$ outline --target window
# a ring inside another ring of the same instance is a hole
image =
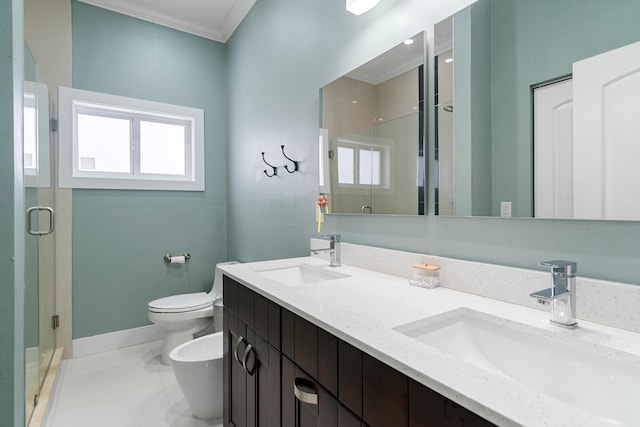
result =
[[[70,188],[95,188],[204,191],[204,115],[203,110],[67,88],[60,88],[60,186]]]
[[[328,129],[320,128],[319,139],[319,192],[328,194],[330,191],[330,170],[329,147]]]
[[[337,164],[338,184],[344,186],[366,186],[383,187],[385,188],[389,186],[388,169],[385,165],[389,160],[389,152],[388,147],[383,146],[363,144],[345,139],[338,139],[337,146]]]
[[[25,187],[50,187],[51,183],[50,172],[49,121],[49,102],[47,85],[40,83],[24,81],[24,128],[24,171]]]

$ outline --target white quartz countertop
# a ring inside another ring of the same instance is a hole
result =
[[[549,313],[445,288],[425,289],[409,285],[407,279],[346,265],[333,269],[350,276],[333,280],[288,287],[257,272],[269,268],[280,268],[301,263],[323,266],[328,264],[324,258],[306,257],[221,266],[224,273],[250,288],[410,377],[500,426],[583,426],[625,425],[613,420],[604,420],[511,380],[504,376],[487,371],[396,331],[395,327],[460,308],[466,308],[504,318],[558,335],[568,335],[590,344],[596,344],[612,350],[640,355],[640,334],[579,320],[579,327],[572,330],[550,325]],[[533,370],[545,369],[543,364],[530,367]]]

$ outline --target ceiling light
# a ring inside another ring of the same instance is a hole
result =
[[[408,39],[403,42],[405,46],[406,45],[411,45],[415,42],[414,41],[413,39]]]
[[[360,15],[368,11],[378,4],[379,0],[346,0],[346,10],[356,15]]]
[[[445,63],[449,63],[453,62],[453,58],[446,58],[445,61]]]

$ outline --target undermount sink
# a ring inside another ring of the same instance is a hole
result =
[[[334,280],[351,276],[331,269],[331,267],[326,267],[311,265],[303,263],[293,265],[256,271],[260,274],[287,286],[298,286],[313,283]]]
[[[557,334],[465,308],[455,310],[393,328],[397,331],[464,361],[585,411],[599,418],[603,425],[640,425],[640,358],[593,344],[589,344],[566,334]]]

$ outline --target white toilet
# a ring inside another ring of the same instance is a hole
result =
[[[195,418],[206,419],[221,418],[223,414],[223,331],[192,340],[178,346],[170,352],[170,358],[178,384]]]
[[[195,334],[203,331],[212,325],[214,308],[213,304],[214,300],[222,298],[223,287],[222,278],[222,272],[218,270],[219,265],[234,264],[238,262],[217,263],[212,291],[205,292],[176,295],[158,299],[148,303],[148,317],[150,321],[162,328],[164,332],[162,354],[162,364],[171,365],[169,354],[176,347],[193,339]]]

